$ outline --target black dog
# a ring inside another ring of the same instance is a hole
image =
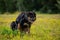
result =
[[[27,12],[23,12],[17,17],[16,21],[14,21],[11,23],[11,27],[13,31],[17,29],[18,29],[22,32],[26,32],[30,33],[30,28],[32,23],[36,20],[36,16],[35,12],[29,11]]]

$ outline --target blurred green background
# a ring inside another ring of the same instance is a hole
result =
[[[32,11],[32,10],[41,12],[46,13],[52,13],[50,14],[55,13],[57,13],[55,14],[60,13],[60,0],[0,0],[0,14],[5,13],[3,12],[8,12],[12,13],[16,11]]]

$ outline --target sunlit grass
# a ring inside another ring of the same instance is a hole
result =
[[[33,23],[31,27],[31,31],[30,35],[26,34],[22,37],[20,36],[20,32],[19,31],[15,31],[13,32],[10,27],[10,23],[13,21],[15,21],[15,20],[18,15],[19,14],[6,14],[8,15],[4,14],[2,15],[1,13],[0,18],[0,40],[60,40],[60,14],[37,14],[37,18],[35,22]]]

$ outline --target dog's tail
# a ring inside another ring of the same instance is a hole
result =
[[[13,31],[17,29],[16,24],[16,22],[14,21],[12,21],[10,27],[11,25],[11,28]]]

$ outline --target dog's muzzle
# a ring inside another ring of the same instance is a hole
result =
[[[33,18],[32,18],[28,21],[32,23],[37,19]]]

